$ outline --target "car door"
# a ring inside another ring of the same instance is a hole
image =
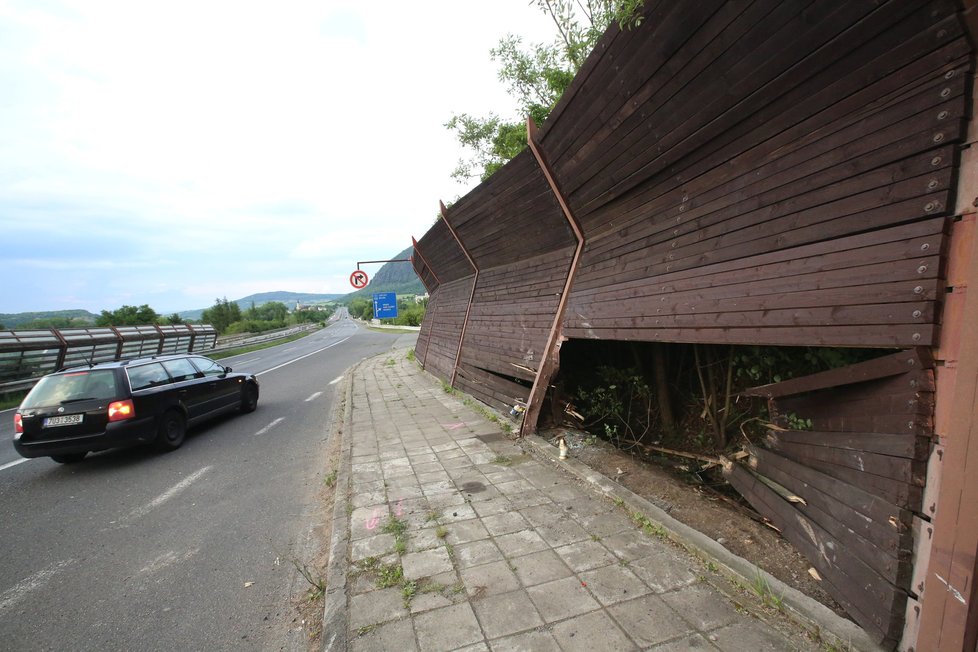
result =
[[[204,374],[199,371],[187,358],[177,358],[160,362],[172,379],[174,389],[177,393],[178,399],[186,408],[189,419],[192,421],[204,415],[209,411],[208,402],[214,398],[210,393],[206,385],[197,384],[199,380],[204,378]]]
[[[236,378],[228,378],[226,367],[208,358],[202,357],[192,357],[190,359],[198,370],[204,375],[204,379],[208,384],[212,397],[209,403],[209,411],[212,412],[230,407],[240,403],[241,390]]]

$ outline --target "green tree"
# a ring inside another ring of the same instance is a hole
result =
[[[185,323],[178,313],[173,313],[165,318],[165,323],[169,325],[180,325]]]
[[[202,322],[211,324],[218,332],[224,333],[232,323],[240,321],[242,317],[240,308],[236,302],[229,302],[226,297],[222,299],[216,299],[214,305],[210,308],[204,310],[202,316]]]
[[[103,310],[95,322],[96,326],[129,326],[158,324],[161,320],[161,316],[147,304],[137,306],[124,305],[120,308],[111,312]]]
[[[538,124],[545,120],[602,34],[614,22],[627,29],[638,26],[642,18],[638,11],[645,0],[536,0],[537,7],[550,17],[558,34],[552,43],[531,44],[527,49],[519,36],[508,34],[490,52],[490,57],[500,65],[498,76],[507,86],[507,92],[516,100],[518,113],[521,117],[530,116]],[[460,143],[472,152],[470,158],[461,160],[451,176],[462,182],[477,177],[484,180],[526,147],[526,129],[523,119],[508,120],[491,113],[487,118],[461,113],[453,116],[444,126],[455,133]]]

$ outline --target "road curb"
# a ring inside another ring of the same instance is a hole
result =
[[[329,556],[326,575],[326,585],[322,629],[322,651],[327,652],[346,652],[348,646],[347,635],[347,583],[349,566],[348,555],[350,513],[348,512],[352,453],[352,440],[349,436],[352,424],[353,375],[365,361],[360,361],[344,372],[342,391],[344,399],[342,418],[337,410],[331,429],[332,436],[341,436],[341,449],[334,498]]]
[[[747,560],[734,554],[711,538],[674,518],[653,503],[571,457],[560,461],[557,448],[538,435],[528,435],[521,440],[532,452],[594,487],[597,491],[616,502],[621,501],[630,512],[638,512],[662,527],[670,539],[697,557],[716,562],[724,575],[750,586],[759,577],[766,581],[773,593],[779,596],[789,617],[824,638],[836,638],[835,642],[847,649],[869,652],[883,652],[882,648],[873,641],[864,630],[854,623],[838,615],[829,608],[776,578]]]

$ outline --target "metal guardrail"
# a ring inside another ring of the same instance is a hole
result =
[[[320,325],[316,322],[272,331],[268,331],[256,336],[233,336],[225,338],[219,338],[214,348],[209,351],[209,353],[219,353],[227,351],[286,338],[292,335],[318,329]]]
[[[184,352],[212,351],[217,339],[217,331],[211,325],[150,325],[123,327],[99,327],[70,329],[0,330],[0,391],[15,391],[28,388],[39,378],[58,369],[93,362],[102,362],[126,358]]]

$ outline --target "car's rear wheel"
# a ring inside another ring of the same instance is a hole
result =
[[[80,453],[63,454],[57,455],[52,455],[51,459],[56,462],[62,464],[71,464],[79,462],[83,460],[87,454],[85,451]]]
[[[250,413],[256,411],[259,395],[258,388],[251,384],[246,384],[242,392],[242,398],[240,406],[240,411],[243,413]]]
[[[175,410],[170,410],[164,414],[160,420],[154,445],[157,450],[164,452],[175,450],[181,446],[185,438],[186,432],[186,422],[184,416]]]

